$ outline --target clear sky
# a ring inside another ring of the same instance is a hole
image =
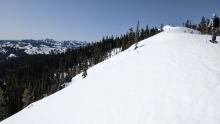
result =
[[[188,18],[195,22],[199,22],[202,16],[210,17],[214,11],[220,16],[220,0],[0,0],[0,39],[40,39],[51,38],[57,40],[68,40],[95,41],[99,40],[106,35],[119,35],[125,33],[130,26],[135,26],[139,19],[142,26],[149,24],[149,26],[159,26],[161,23],[175,25],[180,25]]]

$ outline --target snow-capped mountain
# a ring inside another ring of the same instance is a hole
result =
[[[17,56],[25,54],[48,54],[53,51],[55,53],[60,53],[65,51],[66,49],[71,48],[76,48],[82,46],[86,44],[86,42],[74,41],[55,41],[51,39],[47,39],[43,40],[0,40],[0,54],[6,54],[8,55],[13,54]]]
[[[134,51],[134,45],[125,51],[89,69],[87,77],[83,79],[81,75],[74,77],[71,84],[62,90],[54,94],[32,104],[16,114],[1,122],[1,124],[91,124],[220,124],[220,44],[214,44],[207,41],[212,37],[208,35],[202,35],[198,32],[187,28],[166,26],[163,32],[138,43],[138,48]],[[220,36],[216,39],[220,42]]]

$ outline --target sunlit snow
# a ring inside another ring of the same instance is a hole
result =
[[[163,32],[138,43],[139,48],[134,51],[134,46],[93,67],[88,70],[88,76],[83,79],[81,75],[76,76],[68,87],[52,95],[34,103],[33,103],[23,110],[3,121],[1,124],[220,124],[220,44],[213,44],[208,41],[212,37],[208,35],[202,35],[197,31],[181,27],[174,27],[166,26]],[[220,36],[216,39],[220,42]]]

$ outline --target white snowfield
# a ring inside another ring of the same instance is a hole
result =
[[[208,41],[212,37],[208,35],[202,35],[193,30],[181,27],[175,27],[166,26],[163,32],[138,43],[139,48],[134,51],[134,46],[123,52],[93,67],[88,70],[88,76],[84,79],[79,75],[72,79],[72,83],[64,89],[52,95],[34,103],[16,114],[1,122],[1,124],[220,124],[220,44],[213,44]],[[220,41],[220,37],[217,37],[218,41]]]

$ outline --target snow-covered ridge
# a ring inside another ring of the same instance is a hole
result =
[[[199,31],[192,29],[184,27],[173,27],[169,25],[167,25],[163,27],[163,30],[166,32],[170,32],[183,33],[199,34],[201,34]]]
[[[52,95],[34,103],[18,113],[1,122],[1,124],[90,124],[220,124],[220,48],[220,44],[213,44],[207,41],[212,36],[206,35],[194,34],[175,31],[165,31],[138,43],[138,47],[135,51],[133,45],[127,50],[118,54],[111,58],[89,69],[87,78],[82,79],[81,74],[74,77],[70,85],[62,90]],[[220,42],[220,36],[216,39]],[[186,27],[180,29],[188,30]]]
[[[76,41],[55,41],[51,39],[47,39],[43,40],[0,40],[0,53],[7,53],[8,51],[8,54],[14,54],[13,51],[19,51],[17,50],[23,51],[27,54],[48,54],[53,51],[55,53],[59,53],[63,52],[67,49],[70,48],[76,48],[81,46],[86,45],[86,42]]]

